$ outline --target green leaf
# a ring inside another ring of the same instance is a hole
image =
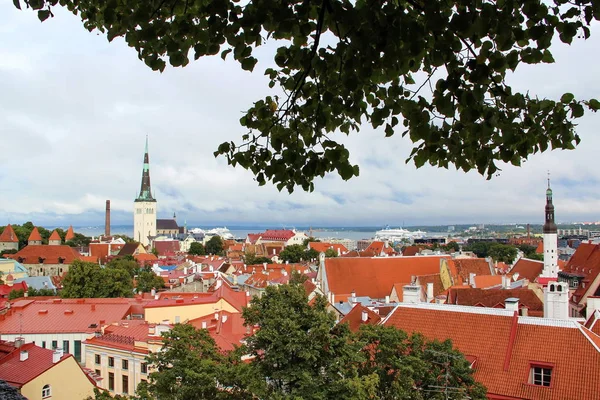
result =
[[[13,0],[13,3],[16,8],[20,10],[21,10],[20,0]]]
[[[248,58],[243,59],[241,63],[243,69],[247,71],[253,71],[254,67],[256,64],[258,60],[256,58],[252,57],[248,57]]]
[[[572,102],[574,98],[574,95],[571,93],[566,93],[562,95],[560,101],[561,99],[561,102],[566,104]]]
[[[385,137],[391,137],[394,133],[394,131],[390,124],[386,124],[385,131]]]
[[[228,49],[227,49],[221,52],[221,57],[224,61],[225,60],[227,56],[231,51],[232,53],[232,49],[230,48]]]
[[[599,101],[596,99],[591,99],[590,101],[589,99],[588,105],[591,110],[596,111],[600,110],[600,101]]]
[[[41,22],[42,22],[49,18],[51,14],[50,10],[39,10],[38,13],[38,17]]]

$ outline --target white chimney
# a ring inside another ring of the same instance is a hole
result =
[[[222,323],[224,323],[228,320],[228,316],[226,315],[222,315],[221,320]]]
[[[544,289],[544,317],[552,319],[569,319],[569,293],[568,284],[565,282],[549,282],[547,286]]]
[[[24,350],[20,351],[20,361],[22,362],[27,360],[28,358],[28,352],[27,350]]]
[[[474,288],[476,287],[475,280],[475,278],[476,274],[472,272],[469,275],[469,284]]]
[[[350,302],[355,303],[356,301],[356,295],[355,291],[352,291],[351,293],[351,297]]]
[[[365,310],[363,310],[361,316],[362,323],[363,322],[367,322],[368,318],[368,312]]]
[[[156,295],[156,290],[157,289],[153,288],[151,290],[151,296],[155,297],[154,296]]]
[[[426,284],[427,302],[428,303],[432,302],[432,301],[434,297],[434,289],[432,281]]]
[[[589,319],[596,310],[600,310],[600,297],[596,296],[589,296],[587,297],[586,316],[586,320]]]
[[[505,309],[509,311],[514,312],[516,311],[518,314],[519,308],[519,299],[517,298],[512,297],[510,298],[505,299]]]
[[[502,275],[502,288],[505,289],[510,289],[511,280],[509,276],[507,275]]]
[[[267,263],[265,263],[267,262],[263,263],[263,267],[266,272],[267,268]]]
[[[407,285],[403,286],[403,302],[406,303],[419,303],[421,299],[420,300],[420,295],[421,287],[416,285]]]
[[[17,337],[16,339],[15,337],[14,345],[16,348],[20,348],[21,346],[25,344],[25,341],[23,337]]]
[[[184,267],[184,275],[187,275],[188,273],[188,268],[186,267]]]
[[[391,296],[387,295],[385,297],[385,303],[388,304],[390,303],[390,297]]]
[[[206,321],[202,321],[201,326],[202,329],[206,329],[207,327],[207,323]]]
[[[53,363],[55,364],[59,362],[63,355],[63,351],[62,348],[58,348],[53,351]]]

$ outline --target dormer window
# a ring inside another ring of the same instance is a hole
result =
[[[38,260],[40,264],[43,264],[45,259],[46,258],[40,257],[38,257]]]
[[[530,369],[529,383],[536,386],[550,387],[552,378],[552,366],[547,364],[531,364]]]

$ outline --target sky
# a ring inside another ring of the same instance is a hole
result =
[[[0,5],[0,225],[30,221],[44,226],[103,225],[105,201],[111,199],[112,224],[133,224],[133,200],[139,191],[145,136],[149,138],[151,184],[158,200],[158,217],[167,218],[175,212],[179,221],[186,220],[189,226],[238,225],[297,226],[398,226],[473,223],[543,223],[547,170],[551,173],[557,222],[599,221],[600,194],[598,159],[600,114],[585,113],[576,130],[583,140],[576,150],[548,152],[531,156],[522,167],[503,166],[499,175],[488,181],[477,173],[425,166],[417,170],[414,165],[405,163],[413,144],[398,134],[390,138],[366,125],[355,135],[336,137],[349,148],[352,162],[360,165],[360,176],[345,182],[334,174],[315,181],[315,192],[279,192],[271,183],[260,188],[249,171],[228,166],[225,159],[212,156],[221,141],[239,141],[246,130],[237,121],[252,103],[270,93],[263,72],[272,61],[272,48],[260,48],[254,74],[241,70],[238,63],[212,56],[190,63],[186,68],[167,68],[162,74],[149,69],[121,39],[109,43],[104,35],[85,30],[78,18],[58,7],[54,17],[41,24],[34,12],[16,10],[9,0]],[[551,47],[557,64],[520,67],[509,79],[514,88],[541,97],[557,99],[565,92],[573,92],[577,98],[588,99],[600,94],[600,80],[596,73],[599,60],[600,26],[595,25],[590,39],[567,46],[557,42]]]

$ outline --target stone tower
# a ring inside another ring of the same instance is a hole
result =
[[[140,193],[134,202],[134,239],[146,246],[150,244],[150,238],[156,236],[157,203],[152,194],[151,190],[149,166],[148,139],[146,136],[145,150]]]

